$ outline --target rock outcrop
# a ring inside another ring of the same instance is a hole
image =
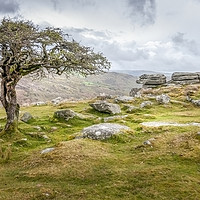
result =
[[[163,74],[144,74],[140,76],[139,79],[140,80],[135,81],[139,84],[143,84],[143,87],[146,88],[152,88],[162,85],[166,83],[166,76]]]
[[[103,112],[111,114],[117,114],[121,112],[120,106],[116,104],[105,102],[107,101],[98,101],[94,103],[91,103],[90,106],[94,108],[96,110],[100,112]]]
[[[182,72],[174,72],[172,75],[171,80],[170,82],[175,84],[179,84],[183,85],[190,84],[200,83],[200,73],[196,72],[198,73]]]
[[[112,123],[100,123],[102,124],[93,125],[83,129],[82,131],[83,135],[83,138],[88,138],[96,140],[103,140],[109,138],[113,135],[120,133],[124,130],[129,130],[130,128],[126,126],[118,124]]]

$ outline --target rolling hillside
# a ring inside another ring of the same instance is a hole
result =
[[[49,101],[54,98],[58,97],[62,97],[64,99],[74,100],[75,99],[87,99],[95,97],[101,93],[109,94],[114,95],[128,95],[131,88],[136,87],[141,87],[135,82],[137,78],[131,75],[113,72],[103,74],[94,76],[94,75],[86,77],[74,76],[67,78],[64,76],[57,76],[53,78],[38,80],[33,81],[31,78],[23,78],[19,83],[17,87],[18,99],[19,103],[30,103],[40,101]]]

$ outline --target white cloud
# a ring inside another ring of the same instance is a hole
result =
[[[84,45],[94,47],[95,51],[100,51],[104,53],[113,64],[113,68],[134,69],[141,69],[167,71],[180,70],[185,71],[192,70],[197,71],[200,64],[200,40],[199,36],[200,28],[200,0],[194,0],[190,1],[186,0],[123,0],[125,1],[117,0],[49,0],[42,1],[40,0],[8,0],[2,2],[1,6],[10,1],[10,6],[5,6],[0,8],[0,16],[4,17],[4,10],[12,13],[12,9],[19,10],[21,15],[25,18],[43,26],[50,25],[63,28],[66,32],[70,34],[79,42]],[[15,4],[16,2],[20,2],[21,5]]]

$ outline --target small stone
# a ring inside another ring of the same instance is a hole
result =
[[[40,153],[43,154],[48,153],[54,150],[56,148],[52,147],[51,148],[47,148],[41,151]]]
[[[55,131],[59,128],[56,127],[51,127],[51,131]]]
[[[46,140],[50,140],[50,138],[46,135],[42,135],[42,138]]]
[[[170,101],[170,97],[167,95],[165,94],[161,94],[163,95],[156,96],[156,101],[160,103],[161,104],[168,104]]]
[[[147,140],[142,143],[145,145],[151,145],[152,143],[148,140]]]
[[[200,136],[200,132],[197,132],[197,136]]]
[[[141,103],[140,107],[142,108],[150,106],[153,104],[151,101],[145,101]]]
[[[29,112],[25,112],[21,118],[21,122],[22,121],[26,123],[30,121],[30,120],[34,118],[32,116]]]
[[[39,130],[37,131],[41,131],[43,129],[39,126],[35,126],[32,128]]]

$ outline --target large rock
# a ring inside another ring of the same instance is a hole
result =
[[[28,112],[25,112],[21,118],[20,117],[21,121],[22,121],[26,123],[28,123],[32,118],[33,120],[33,116]]]
[[[96,110],[100,112],[103,112],[111,114],[117,114],[121,112],[120,106],[116,104],[105,102],[107,101],[98,101],[94,103],[91,103],[90,106],[94,108]]]
[[[171,81],[172,83],[185,85],[186,84],[193,84],[198,83],[200,82],[199,73],[183,72],[175,72],[172,74]]]
[[[70,119],[71,119],[77,116],[78,114],[72,110],[68,109],[64,110],[61,110],[54,112],[54,117],[58,119],[61,119],[67,121]]]
[[[143,84],[143,87],[156,87],[160,85],[162,85],[166,83],[166,76],[163,74],[144,74],[140,76],[139,79],[140,80],[135,81],[139,84]]]
[[[124,131],[122,130],[129,130],[130,128],[126,126],[112,123],[102,123],[100,124],[94,125],[83,129],[82,131],[83,135],[84,138],[88,138],[96,140],[101,140],[109,138],[113,135],[118,134],[122,132]]]

